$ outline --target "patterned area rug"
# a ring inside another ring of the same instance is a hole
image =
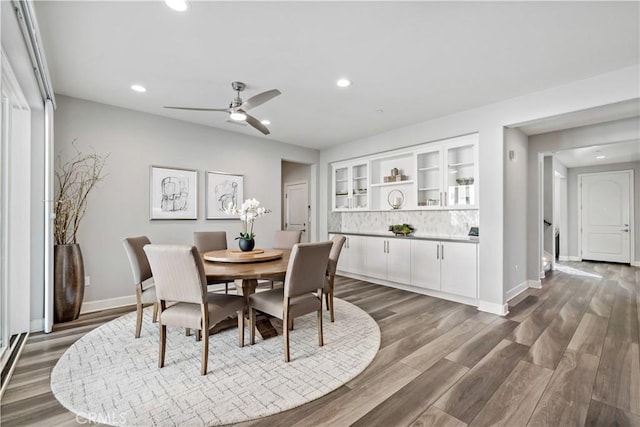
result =
[[[165,367],[158,369],[158,325],[151,323],[151,309],[146,309],[141,338],[134,339],[135,313],[127,314],[92,331],[69,348],[54,367],[51,377],[51,389],[62,405],[82,418],[96,422],[114,425],[206,426],[241,422],[273,414],[299,406],[331,392],[361,373],[375,357],[380,344],[380,331],[376,322],[360,308],[335,298],[335,323],[328,322],[328,312],[324,312],[324,347],[318,347],[315,313],[297,318],[291,336],[291,363],[284,363],[282,335],[262,341],[257,333],[256,345],[239,348],[237,344],[237,329],[233,328],[211,336],[210,342],[208,375],[200,376],[201,343],[185,335],[184,329],[168,328]],[[245,327],[245,340],[248,345],[249,330]]]

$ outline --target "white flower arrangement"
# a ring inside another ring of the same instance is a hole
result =
[[[260,202],[254,198],[245,200],[239,208],[231,203],[229,203],[225,209],[225,214],[239,215],[240,219],[243,223],[243,230],[236,239],[244,239],[249,240],[254,238],[255,236],[253,232],[253,224],[255,220],[271,212],[270,210],[260,206]]]

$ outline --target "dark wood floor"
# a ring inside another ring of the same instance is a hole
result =
[[[554,271],[544,280],[542,289],[530,290],[512,302],[509,315],[505,318],[477,311],[472,307],[346,278],[337,281],[336,295],[361,307],[375,318],[382,332],[381,348],[373,363],[359,376],[330,394],[299,408],[241,425],[246,426],[439,426],[490,425],[521,426],[640,425],[640,355],[639,344],[640,268],[601,263],[563,263],[563,271]],[[2,402],[0,423],[4,426],[25,425],[77,425],[76,417],[61,406],[50,392],[49,375],[57,360],[72,343],[92,329],[132,309],[128,308],[84,315],[77,321],[58,327],[50,335],[36,334],[30,337]]]

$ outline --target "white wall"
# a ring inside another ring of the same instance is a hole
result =
[[[505,251],[504,271],[505,283],[505,300],[509,299],[527,287],[527,247],[521,243],[526,240],[528,215],[527,204],[527,174],[528,136],[518,129],[505,129],[505,210],[505,221],[504,246],[511,249]],[[509,159],[509,151],[514,152],[513,159]]]
[[[575,111],[637,98],[640,96],[639,67],[634,66],[558,87],[428,121],[377,135],[349,142],[321,151],[320,182],[325,184],[320,187],[320,236],[327,236],[327,218],[330,208],[330,163],[332,162],[471,133],[479,132],[480,237],[479,252],[479,290],[480,308],[496,312],[506,310],[504,295],[504,264],[505,260],[504,233],[504,142],[503,127]]]
[[[238,245],[233,239],[242,230],[239,220],[205,220],[205,171],[220,171],[244,175],[244,198],[254,197],[273,212],[256,221],[254,230],[258,246],[269,246],[275,230],[280,229],[281,205],[281,158],[309,164],[318,163],[318,151],[264,139],[224,131],[208,127],[63,96],[57,96],[58,106],[55,118],[55,153],[69,157],[71,140],[77,138],[80,147],[93,146],[98,153],[110,155],[105,168],[107,175],[90,196],[86,215],[80,227],[78,238],[84,257],[86,275],[91,276],[91,285],[85,289],[85,303],[134,295],[130,268],[121,241],[128,236],[147,235],[152,242],[192,244],[193,231],[210,230],[225,230],[230,248]],[[198,171],[198,220],[149,220],[149,169],[151,165],[194,169]]]
[[[634,178],[634,209],[635,233],[634,232],[635,245],[635,262],[640,264],[640,162],[628,162],[606,165],[602,165],[569,169],[568,178],[568,220],[569,232],[568,253],[570,257],[580,258],[580,249],[578,243],[579,230],[578,225],[579,212],[578,205],[578,196],[579,190],[578,175],[585,173],[592,173],[625,170],[633,170]]]
[[[543,224],[544,235],[544,250],[553,256],[553,239],[554,235],[553,226],[553,189],[554,179],[553,160],[552,156],[545,156],[544,161],[544,170],[543,183],[544,187],[543,196],[543,219],[552,224],[551,225]]]

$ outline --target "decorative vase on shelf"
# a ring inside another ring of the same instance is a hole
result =
[[[255,241],[252,237],[252,239],[248,239],[240,238],[239,241],[239,247],[241,251],[245,252],[249,252],[253,250],[255,246]]]

